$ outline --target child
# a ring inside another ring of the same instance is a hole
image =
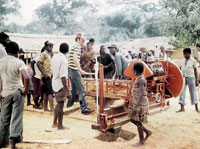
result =
[[[138,76],[138,77],[135,81],[131,90],[131,98],[130,100],[128,114],[130,118],[130,121],[137,126],[138,131],[140,140],[140,142],[134,145],[136,147],[144,145],[146,140],[148,139],[148,137],[152,135],[152,132],[145,128],[142,123],[145,122],[147,122],[148,106],[148,101],[146,89],[147,85],[147,81],[146,80],[142,74],[144,69],[144,67],[142,63],[136,63],[133,67],[133,71],[136,76]],[[144,138],[143,132],[147,133],[146,134],[146,137]]]
[[[196,87],[199,86],[198,74],[197,67],[198,67],[197,64],[196,60],[191,57],[191,49],[189,48],[185,48],[183,51],[184,58],[182,59],[181,64],[181,68],[183,76],[185,80],[185,84],[182,92],[179,98],[179,103],[181,107],[182,108],[178,111],[176,112],[184,112],[185,110],[184,105],[185,107],[185,100],[186,88],[188,84],[190,94],[191,104],[194,105],[195,105],[195,109],[199,114],[198,103]]]

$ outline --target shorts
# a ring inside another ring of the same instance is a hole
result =
[[[42,78],[43,86],[43,93],[46,93],[47,95],[52,94],[54,94],[52,87],[52,80],[49,76],[48,78]]]
[[[66,99],[66,92],[64,88],[63,87],[60,91],[56,92],[55,93],[56,102],[58,103],[59,102],[67,100]]]

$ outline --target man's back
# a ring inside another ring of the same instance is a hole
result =
[[[124,56],[120,53],[118,51],[115,56],[115,61],[117,68],[117,74],[122,75],[123,75],[123,73],[127,67],[130,61]]]
[[[68,78],[68,63],[67,59],[64,54],[60,53],[57,54],[53,57],[51,62],[52,64],[51,68],[53,76],[52,83],[53,90],[56,92],[58,92],[63,86],[61,78],[65,77]]]
[[[0,66],[0,76],[2,80],[3,84],[3,89],[2,93],[3,97],[5,97],[13,93],[18,89],[23,88],[23,85],[20,72],[22,69],[26,69],[24,62],[18,59],[13,56],[9,56],[9,55],[0,60],[1,65]]]

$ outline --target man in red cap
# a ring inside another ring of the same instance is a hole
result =
[[[84,44],[85,40],[84,35],[83,37],[82,33],[78,33],[75,39],[76,43],[76,45],[71,49],[69,53],[69,57],[68,62],[69,62],[68,67],[68,74],[71,84],[72,88],[71,92],[72,96],[72,100],[68,100],[67,107],[68,108],[72,106],[73,106],[75,98],[76,98],[76,94],[78,91],[80,105],[81,107],[82,114],[89,114],[93,112],[94,112],[94,110],[90,110],[87,106],[85,99],[85,89],[82,83],[82,79],[81,74],[87,74],[86,72],[81,69],[80,64],[81,48]]]

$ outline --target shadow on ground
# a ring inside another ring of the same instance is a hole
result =
[[[133,139],[136,135],[135,133],[128,131],[124,130],[119,127],[120,128],[112,129],[109,131],[105,133],[101,133],[99,136],[95,137],[96,139],[107,142],[120,141],[118,140],[125,141],[129,141]]]

